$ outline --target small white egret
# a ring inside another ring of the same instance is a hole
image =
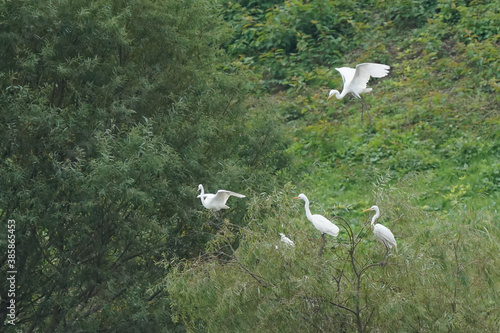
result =
[[[334,224],[322,215],[316,214],[312,215],[309,206],[309,201],[307,197],[302,193],[292,199],[300,199],[304,200],[305,204],[306,217],[311,221],[315,228],[321,232],[323,241],[322,247],[320,249],[318,256],[321,257],[324,246],[326,241],[325,238],[325,234],[328,234],[337,237],[339,232],[339,228]]]
[[[355,69],[347,67],[335,68],[341,75],[344,83],[342,93],[333,89],[329,92],[328,100],[335,95],[337,99],[341,99],[349,93],[361,100],[362,106],[362,113],[361,118],[363,121],[363,114],[364,104],[360,94],[370,92],[373,88],[367,88],[367,84],[370,78],[370,77],[381,78],[386,76],[389,72],[390,66],[382,64],[372,63],[363,63],[357,65]]]
[[[386,227],[378,223],[376,225],[375,222],[380,216],[380,211],[378,206],[375,205],[363,211],[364,212],[371,211],[375,211],[375,215],[372,217],[371,224],[373,228],[373,232],[376,239],[382,243],[386,248],[386,252],[384,257],[380,265],[384,265],[384,260],[387,258],[390,249],[393,247],[397,250],[397,244],[394,236],[392,232]]]
[[[204,189],[202,184],[199,184],[198,191],[201,191],[200,195],[197,196],[197,198],[200,198],[202,203],[204,207],[211,210],[218,211],[222,209],[226,209],[230,208],[225,204],[230,196],[233,196],[241,198],[245,198],[245,195],[244,195],[230,191],[224,190],[218,190],[216,194],[204,193]]]
[[[282,233],[279,233],[280,237],[281,237],[281,241],[285,243],[286,245],[295,246],[295,244],[292,240],[287,237]]]

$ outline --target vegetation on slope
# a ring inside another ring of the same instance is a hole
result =
[[[500,322],[498,311],[500,274],[497,256],[500,238],[498,205],[500,189],[499,38],[499,7],[494,1],[303,1],[228,2],[226,17],[235,27],[236,35],[227,49],[235,58],[230,70],[251,71],[254,92],[261,98],[281,101],[279,110],[288,120],[288,137],[294,141],[290,150],[298,159],[286,175],[294,185],[255,197],[248,206],[246,228],[233,227],[230,219],[201,257],[183,263],[166,279],[166,286],[173,296],[176,319],[195,331],[320,331],[422,331],[445,332],[462,330],[495,332]],[[360,122],[360,104],[353,99],[326,101],[327,91],[342,85],[340,74],[333,68],[362,62],[379,62],[392,66],[390,77],[370,82],[374,90],[364,98],[370,106],[370,121]],[[342,228],[338,239],[328,239],[329,247],[321,259],[316,256],[320,243],[319,234],[305,218],[302,205],[292,203],[291,198],[300,192],[306,193],[312,201],[312,210],[330,217]],[[399,253],[392,255],[386,268],[377,266],[384,251],[367,226],[369,217],[360,212],[376,203],[382,210],[381,222],[393,231],[398,242]],[[288,248],[279,242],[279,231],[296,241],[296,248]]]

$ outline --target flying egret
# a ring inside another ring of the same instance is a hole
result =
[[[397,250],[397,244],[393,234],[388,228],[380,224],[374,222],[380,217],[380,211],[378,206],[375,205],[363,211],[364,212],[371,211],[375,211],[375,215],[372,217],[371,224],[373,228],[373,232],[377,240],[381,242],[386,248],[386,252],[384,258],[380,264],[384,266],[384,261],[388,255],[390,249],[393,247]],[[385,264],[387,264],[386,260]]]
[[[281,241],[285,243],[286,245],[295,246],[294,242],[283,234],[284,233],[279,233],[279,234],[281,237]]]
[[[210,193],[205,194],[204,189],[202,184],[199,184],[198,191],[201,191],[200,195],[197,196],[197,198],[200,198],[202,203],[204,207],[211,210],[218,211],[222,209],[226,209],[230,208],[225,204],[230,196],[234,196],[236,197],[243,198],[246,196],[241,194],[230,191],[224,190],[218,190],[216,194],[208,194]]]
[[[309,201],[307,197],[302,193],[292,199],[300,199],[304,200],[305,204],[306,217],[310,220],[317,230],[319,230],[322,234],[323,243],[319,252],[318,257],[321,257],[324,246],[326,241],[325,238],[325,234],[328,234],[337,237],[339,232],[339,228],[334,224],[322,215],[316,214],[312,215],[309,206]]]
[[[370,92],[373,88],[367,88],[367,83],[371,77],[380,78],[385,77],[389,72],[390,66],[382,64],[372,63],[363,63],[357,65],[355,69],[347,67],[335,68],[341,75],[344,83],[342,93],[333,89],[329,92],[328,100],[335,95],[337,99],[341,99],[349,93],[360,100],[362,107],[361,119],[363,120],[364,103],[359,94]]]

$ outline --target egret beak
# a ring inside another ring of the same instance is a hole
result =
[[[369,208],[364,210],[363,209],[363,213],[369,211],[373,209]]]
[[[327,102],[332,96],[334,95],[329,95],[327,99]]]
[[[299,199],[299,197],[294,197],[291,199]]]

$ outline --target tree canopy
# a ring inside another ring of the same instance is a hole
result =
[[[0,7],[0,89],[1,125],[1,218],[17,220],[17,318],[24,331],[155,331],[176,329],[170,318],[170,304],[164,291],[150,291],[166,273],[163,268],[154,264],[162,259],[191,257],[199,253],[210,236],[203,228],[205,215],[200,214],[196,192],[198,183],[204,183],[211,189],[228,186],[242,192],[270,185],[270,175],[286,165],[287,158],[280,148],[283,141],[278,134],[279,117],[250,110],[245,103],[246,84],[241,76],[222,71],[227,59],[219,46],[229,37],[229,30],[222,20],[215,3],[208,1],[114,1],[63,0],[59,1],[2,1]],[[6,303],[2,302],[1,320],[6,320]],[[2,288],[2,300],[7,300],[6,288]],[[2,249],[8,238],[1,237]],[[2,263],[8,258],[2,253]]]

